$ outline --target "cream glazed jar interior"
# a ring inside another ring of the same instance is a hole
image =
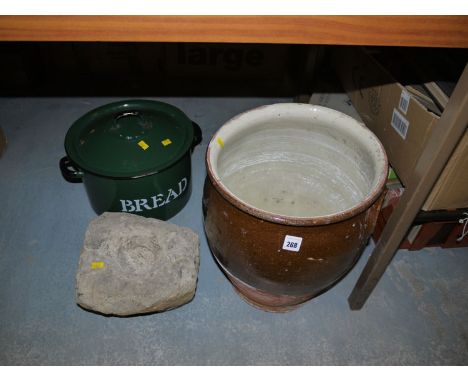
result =
[[[387,160],[382,145],[370,130],[352,118],[340,112],[315,105],[285,103],[259,107],[233,118],[220,128],[210,143],[207,157],[209,170],[219,187],[246,206],[275,215],[304,218],[333,215],[354,208],[380,190],[387,175]]]

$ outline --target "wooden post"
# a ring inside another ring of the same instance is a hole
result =
[[[348,299],[351,310],[357,310],[361,309],[375,287],[388,266],[406,235],[413,221],[429,194],[468,125],[468,65],[466,65],[443,114],[434,129],[416,165],[412,179],[406,188],[398,204],[389,219],[375,248]]]

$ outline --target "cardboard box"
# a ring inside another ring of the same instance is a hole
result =
[[[455,209],[468,207],[468,133],[466,130],[463,136],[450,158],[448,162],[426,201],[423,207],[423,210]]]
[[[311,96],[308,103],[310,104],[322,106],[330,108],[341,112],[350,116],[358,121],[362,123],[363,122],[359,114],[354,107],[347,94],[343,93],[321,93],[314,92]]]
[[[332,56],[333,64],[344,88],[364,122],[377,136],[385,147],[389,161],[403,184],[407,185],[410,180],[417,162],[435,125],[439,121],[439,116],[430,110],[404,86],[395,79],[365,48],[345,47],[338,47],[333,49]],[[466,138],[458,146],[455,153],[448,163],[423,208],[427,210],[463,208],[468,207],[468,166]]]
[[[334,49],[333,61],[344,88],[367,127],[373,131],[384,145],[390,162],[404,185],[406,185],[410,179],[417,161],[434,126],[440,118],[429,111],[406,90],[404,86],[399,83],[369,54],[364,49],[351,47]]]

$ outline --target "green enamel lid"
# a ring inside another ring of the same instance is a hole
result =
[[[112,177],[136,177],[156,173],[165,169],[177,161],[189,151],[192,145],[194,133],[191,120],[180,110],[173,106],[162,102],[146,100],[127,100],[108,104],[90,111],[75,122],[70,128],[65,139],[65,149],[69,158],[81,169],[95,174]]]

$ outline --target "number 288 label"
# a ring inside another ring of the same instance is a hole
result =
[[[298,237],[289,235],[286,235],[284,240],[282,249],[285,250],[297,252],[300,250],[301,245],[302,241],[302,237]]]

